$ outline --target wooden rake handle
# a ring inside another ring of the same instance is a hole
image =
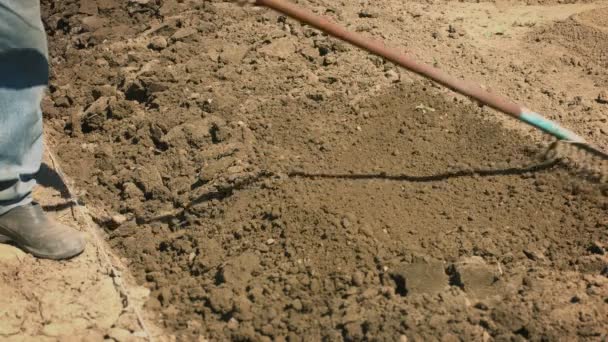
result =
[[[505,97],[486,91],[478,85],[471,82],[455,78],[432,66],[420,63],[403,53],[382,43],[348,30],[341,26],[321,16],[315,14],[285,0],[241,0],[240,2],[269,8],[316,28],[334,37],[342,40],[369,52],[384,58],[406,69],[419,75],[432,80],[456,92],[466,96],[505,114],[509,115],[561,140],[583,143],[584,139],[573,132],[516,103]]]

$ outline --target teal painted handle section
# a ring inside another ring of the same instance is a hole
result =
[[[558,124],[552,121],[545,118],[539,114],[534,112],[522,112],[519,117],[519,119],[535,127],[540,129],[545,132],[552,135],[561,140],[564,140],[576,142],[584,142],[584,139],[573,132],[567,129],[562,127]]]

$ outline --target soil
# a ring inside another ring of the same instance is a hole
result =
[[[53,67],[51,85],[43,107],[48,130],[66,170],[82,190],[81,198],[137,280],[151,291],[146,307],[156,323],[177,340],[258,340],[263,341],[338,340],[605,340],[608,329],[608,183],[586,179],[558,163],[541,159],[547,142],[538,133],[381,60],[270,11],[218,1],[166,1],[64,0],[43,2]],[[327,1],[303,1],[299,3],[367,35],[384,39],[423,61],[507,95],[572,128],[598,146],[608,147],[608,105],[598,100],[607,87],[606,1],[564,5],[552,0],[524,3],[407,2],[388,0],[381,2],[334,3]]]
[[[84,217],[78,214],[78,209],[73,207],[65,184],[59,175],[55,161],[45,154],[44,163],[36,178],[40,186],[35,190],[34,197],[43,207],[51,217],[84,232],[86,236],[88,245],[84,252],[79,257],[63,261],[39,260],[11,245],[0,243],[0,291],[3,295],[0,299],[0,340],[8,342],[15,341],[99,341],[105,338],[128,338],[132,341],[144,341],[146,336],[135,316],[134,308],[140,309],[149,294],[149,289],[133,286],[131,279],[115,273],[111,275],[107,262],[102,253],[108,249],[102,240],[94,238],[93,231],[86,229],[87,224]],[[124,287],[117,286],[118,282],[123,282]],[[128,298],[123,290],[127,288]]]

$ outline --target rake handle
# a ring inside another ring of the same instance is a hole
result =
[[[388,47],[382,43],[365,37],[357,33],[350,31],[335,23],[321,16],[315,14],[285,0],[255,0],[255,5],[267,7],[320,30],[328,34],[390,61],[402,67],[419,75],[432,80],[456,92],[471,98],[496,110],[513,117],[556,137],[561,140],[584,142],[583,138],[534,112],[502,96],[487,91],[473,83],[455,78],[432,66],[418,62],[396,49]]]

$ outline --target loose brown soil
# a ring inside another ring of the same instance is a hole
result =
[[[63,142],[56,148],[68,172],[84,190],[81,196],[107,231],[110,244],[125,257],[135,277],[152,291],[147,307],[168,332],[180,339],[307,341],[312,340],[516,340],[605,339],[608,326],[607,184],[588,181],[541,157],[543,147],[536,132],[494,119],[498,115],[307,27],[268,11],[213,1],[64,1],[44,1],[53,67],[50,95],[44,105],[50,135]],[[606,147],[608,108],[595,98],[605,89],[606,43],[602,3],[549,7],[545,18],[566,18],[555,23],[515,20],[500,10],[509,27],[476,26],[464,17],[489,14],[493,4],[393,2],[351,4],[300,0],[302,4],[375,38],[382,38],[457,75],[470,77],[542,110],[580,132],[596,144]],[[560,80],[564,75],[581,84],[572,92]],[[602,9],[572,17],[578,5]],[[536,48],[546,59],[529,52]]]

